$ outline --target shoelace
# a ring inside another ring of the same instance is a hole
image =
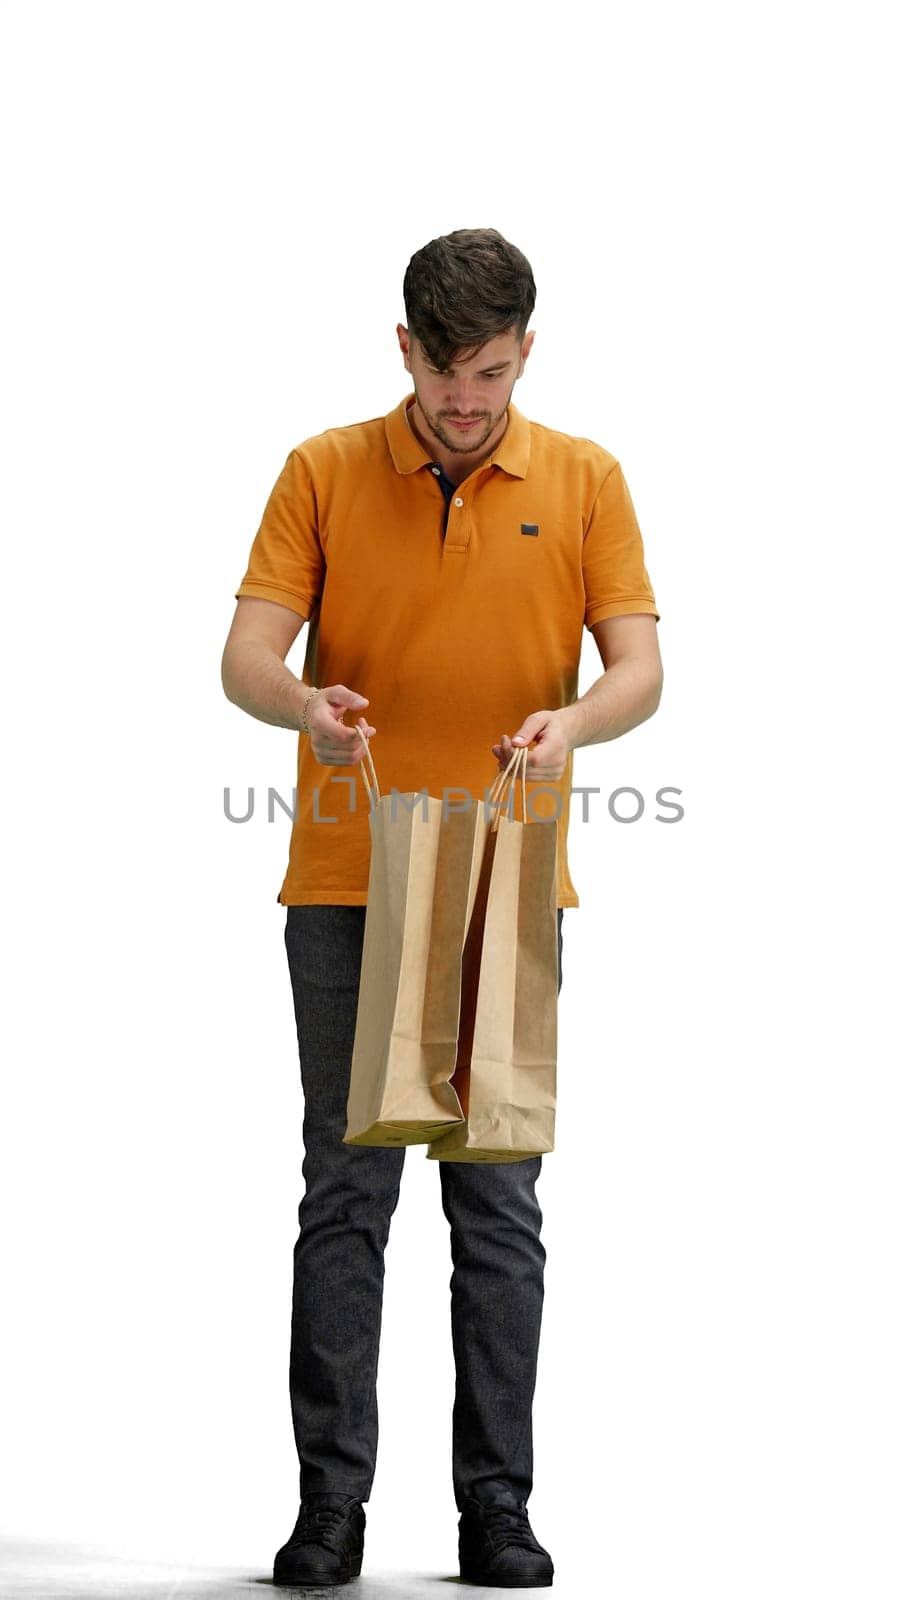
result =
[[[343,1523],[349,1518],[351,1505],[335,1508],[312,1506],[302,1507],[292,1543],[298,1544],[311,1543],[321,1544],[332,1552],[336,1551],[337,1537]]]
[[[492,1506],[484,1508],[484,1533],[492,1553],[496,1553],[508,1546],[516,1546],[532,1550],[536,1548],[536,1541],[525,1509],[515,1510],[505,1506]]]

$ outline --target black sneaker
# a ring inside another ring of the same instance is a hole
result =
[[[532,1531],[524,1502],[490,1505],[484,1505],[472,1498],[465,1501],[459,1520],[459,1546],[460,1576],[462,1581],[485,1586],[512,1587],[552,1586],[554,1570],[550,1555],[537,1541]]]
[[[364,1542],[365,1514],[362,1503],[354,1497],[337,1492],[317,1491],[304,1495],[294,1530],[289,1540],[275,1555],[272,1584],[282,1586],[342,1585],[360,1574]]]

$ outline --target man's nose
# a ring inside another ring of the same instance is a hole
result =
[[[456,414],[463,416],[474,408],[474,384],[470,379],[458,380],[450,387],[448,398],[448,408]]]

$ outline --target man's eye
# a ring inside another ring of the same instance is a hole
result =
[[[491,380],[499,378],[503,375],[501,370],[497,372],[487,372],[482,375]],[[447,376],[440,370],[427,365],[427,369],[432,375],[439,376]]]

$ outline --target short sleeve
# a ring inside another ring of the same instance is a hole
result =
[[[602,483],[591,510],[583,541],[582,566],[585,597],[585,627],[589,629],[597,622],[613,616],[644,612],[654,615],[659,620],[654,593],[644,562],[643,540],[629,490],[620,465],[616,461]]]
[[[306,615],[310,614],[321,595],[325,574],[325,561],[318,534],[316,497],[308,467],[299,449],[295,448],[290,453],[270,495],[251,548],[248,567],[234,598],[247,595],[270,600]]]

